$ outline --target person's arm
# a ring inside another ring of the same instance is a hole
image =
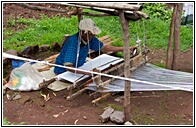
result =
[[[111,51],[116,52],[123,52],[124,48],[123,47],[119,47],[107,45],[105,46],[100,50],[103,52],[107,52]],[[130,53],[133,54],[133,51],[138,48],[136,46],[132,46],[131,48],[130,46]]]

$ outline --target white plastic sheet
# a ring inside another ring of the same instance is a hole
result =
[[[136,79],[141,81],[141,82],[137,82],[133,81],[131,83],[131,87],[130,91],[146,91],[165,90],[181,90],[193,92],[193,73],[184,72],[178,71],[170,70],[153,65],[149,63],[148,63],[143,66],[139,68],[132,72],[131,73],[131,78]],[[115,80],[108,85],[103,87],[104,88],[99,88],[97,89],[95,84],[90,84],[88,89],[91,90],[95,90],[101,92],[115,92],[124,91],[124,81],[122,80]],[[150,83],[142,83],[143,80]],[[149,84],[152,83],[154,84]]]

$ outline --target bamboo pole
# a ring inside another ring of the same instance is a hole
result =
[[[120,21],[122,26],[123,37],[124,41],[124,62],[125,60],[124,65],[124,74],[125,78],[130,78],[130,57],[129,40],[129,27],[128,22],[125,18],[124,14],[124,10],[120,10],[119,17],[120,17]],[[125,121],[129,121],[131,116],[130,115],[130,86],[131,82],[129,81],[125,81],[124,94],[124,109]]]

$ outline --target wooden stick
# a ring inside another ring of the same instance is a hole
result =
[[[53,55],[45,59],[44,60],[44,61],[48,61],[56,59],[56,58],[59,54],[60,53]]]
[[[139,64],[134,67],[130,68],[130,71],[133,72],[134,71],[146,63],[145,59],[144,61],[140,62]]]
[[[162,96],[159,95],[153,95],[149,96],[133,96],[130,98],[146,98],[153,97],[158,98]]]
[[[48,61],[49,63],[53,63],[54,65],[56,57],[60,54],[56,54],[54,55],[53,55],[45,59],[44,60],[44,61]],[[53,66],[51,65],[44,65],[44,66],[36,68],[39,72],[48,70]]]
[[[110,38],[108,38],[102,41],[104,44],[110,41],[112,41],[112,39]]]
[[[100,87],[105,86],[106,86],[111,82],[115,80],[115,78],[111,78],[113,79],[110,79],[102,83]],[[100,92],[95,91],[97,92],[95,92],[89,96],[92,96]],[[124,74],[124,72],[123,72],[118,75],[119,76],[123,76]]]
[[[109,35],[105,35],[105,36],[98,38],[101,42],[106,39],[109,38]]]
[[[47,65],[43,66],[36,69],[40,72],[48,70],[50,70],[51,66],[52,65]]]
[[[97,14],[86,12],[79,12],[78,14],[82,15],[91,16],[96,16],[94,17],[98,16],[97,17],[109,16],[113,16],[110,14]]]
[[[123,63],[119,65],[112,67],[111,65],[112,68],[109,69],[102,72],[102,73],[106,73],[105,74],[110,72],[118,68],[120,68],[125,64]],[[88,84],[94,80],[92,79],[98,79],[99,75],[96,76],[90,79],[83,84],[81,85],[85,85]],[[74,85],[72,84],[68,86],[67,89],[68,90],[72,89]]]
[[[43,80],[43,82],[39,84],[39,87],[40,89],[46,87],[50,84],[54,82],[55,80],[56,82],[56,78],[53,78],[47,81]]]
[[[58,9],[48,8],[40,6],[36,6],[30,5],[23,3],[13,3],[16,5],[26,8],[34,10],[41,10],[48,11],[52,12],[50,11],[54,12],[65,13],[68,15],[71,15],[76,14],[83,9],[81,8],[77,9],[73,11],[68,12],[67,10]]]
[[[109,45],[113,42],[117,41],[119,39],[114,39],[116,40],[112,40],[105,43],[105,45]]]
[[[3,79],[3,85],[7,84],[7,80],[5,79]]]
[[[78,96],[87,90],[88,87],[86,87],[80,90],[75,93],[68,96],[67,97],[66,99],[69,100],[71,100]]]
[[[120,10],[118,9],[123,10],[138,11],[139,11],[143,8],[142,7],[141,5],[137,5],[124,3],[119,3],[121,4],[117,3],[74,3],[74,5],[75,5],[90,6],[91,8],[96,7],[105,8],[116,9]]]
[[[106,98],[112,94],[109,93],[107,93],[98,98],[92,101],[93,104],[95,104],[99,101],[105,98]]]
[[[136,14],[138,14],[146,19],[150,19],[150,17],[146,14],[140,11],[135,11]]]
[[[101,85],[101,86],[105,86],[109,84],[111,82],[115,80],[115,78],[112,78],[108,80],[103,82]],[[123,76],[125,74],[123,72],[118,75],[119,76]]]

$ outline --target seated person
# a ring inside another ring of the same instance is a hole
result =
[[[92,19],[84,19],[80,21],[79,26],[79,31],[75,34],[69,37],[63,45],[59,55],[58,55],[56,59],[55,64],[64,66],[73,67],[79,67],[83,65],[85,63],[86,59],[87,56],[90,49],[95,51],[95,52],[100,50],[103,51],[109,51],[118,52],[123,51],[123,47],[107,46],[103,46],[105,45],[94,36],[101,33],[101,30],[97,27]],[[75,73],[75,70],[66,68],[59,67],[55,66],[54,69],[54,73],[57,75],[65,72],[68,71]],[[91,73],[88,73],[80,71],[76,71],[76,73],[80,74],[91,75]],[[130,47],[130,48],[131,54],[135,48],[136,50],[136,47]]]

